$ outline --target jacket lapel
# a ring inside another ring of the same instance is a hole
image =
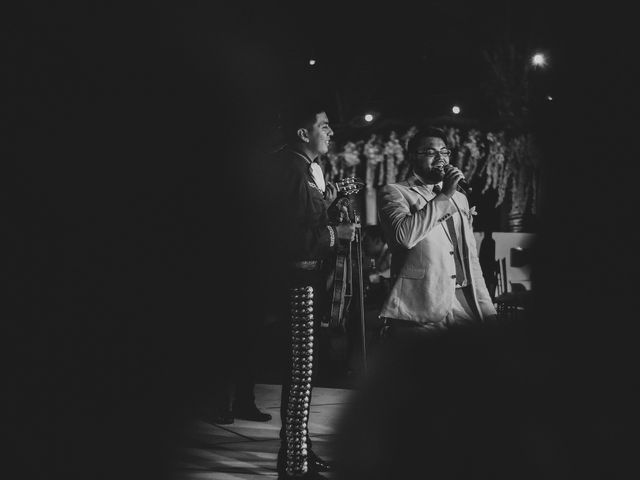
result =
[[[467,299],[467,301],[474,310],[476,315],[481,319],[483,318],[482,312],[479,306],[475,290],[475,285],[476,279],[473,278],[473,271],[472,273],[468,244],[467,239],[467,235],[473,235],[473,231],[467,231],[467,216],[462,214],[462,210],[455,200],[452,198],[454,204],[460,215],[461,223],[461,238],[464,267],[466,271],[468,284],[472,288],[467,288],[463,289],[463,293]]]
[[[469,257],[468,246],[466,237],[467,235],[465,217],[462,213],[462,211],[460,207],[455,200],[456,199],[451,199],[455,206],[460,216],[460,220],[461,240],[463,251],[463,258],[466,265],[464,266],[470,271]]]
[[[426,192],[420,191],[423,190],[415,186],[411,186],[410,189],[422,197],[427,201],[430,201],[436,195],[430,195]]]
[[[427,201],[431,201],[436,195],[433,191],[429,192],[424,189],[419,187],[417,183],[417,179],[413,176],[406,180],[407,185],[411,190],[419,195]]]

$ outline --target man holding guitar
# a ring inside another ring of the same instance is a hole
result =
[[[281,445],[278,457],[279,478],[324,478],[318,472],[331,470],[330,465],[313,453],[308,430],[309,410],[317,349],[317,333],[320,321],[319,302],[323,285],[322,265],[335,251],[340,241],[353,241],[358,224],[331,224],[326,210],[337,197],[337,187],[325,182],[320,165],[316,161],[320,155],[327,153],[333,132],[323,107],[308,101],[289,112],[284,124],[287,145],[275,153],[269,164],[273,178],[270,192],[273,217],[270,221],[270,229],[273,236],[269,241],[270,253],[276,253],[281,282],[286,286],[289,304],[288,318],[289,342],[288,368],[282,385],[281,408],[282,427],[280,433]]]

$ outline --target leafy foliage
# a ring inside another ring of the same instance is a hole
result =
[[[482,185],[481,194],[485,195],[491,190],[497,192],[498,196],[495,206],[500,206],[510,194],[512,214],[535,213],[539,173],[539,160],[533,135],[529,134],[508,135],[505,131],[485,132],[474,128],[464,131],[458,128],[444,126],[449,146],[453,151],[450,162],[462,170],[468,183],[477,183]],[[406,147],[409,139],[419,131],[413,126],[400,135],[394,129],[385,134],[374,133],[366,140],[353,141],[349,140],[338,146],[334,144],[328,154],[321,159],[327,181],[336,181],[346,177],[355,175],[358,167],[364,170],[365,183],[369,189],[374,189],[386,184],[405,180],[411,169],[406,158]]]

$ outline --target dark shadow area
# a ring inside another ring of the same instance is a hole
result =
[[[235,13],[219,6],[195,9],[132,3],[124,7],[29,5],[17,9],[9,34],[12,56],[7,77],[11,83],[6,111],[10,128],[9,155],[4,159],[3,198],[9,214],[2,228],[9,243],[9,289],[14,314],[4,317],[3,330],[12,368],[7,387],[8,406],[4,434],[17,451],[12,456],[20,478],[164,478],[170,476],[171,456],[184,421],[208,403],[218,384],[226,379],[237,355],[243,355],[242,335],[257,309],[251,254],[257,234],[251,223],[253,197],[247,193],[246,177],[266,91],[272,88],[269,69],[256,60],[260,55],[252,33]]]

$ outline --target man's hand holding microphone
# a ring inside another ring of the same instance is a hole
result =
[[[442,193],[451,198],[459,187],[465,194],[469,188],[465,181],[464,174],[456,167],[448,163],[443,165],[444,176],[443,177]]]

